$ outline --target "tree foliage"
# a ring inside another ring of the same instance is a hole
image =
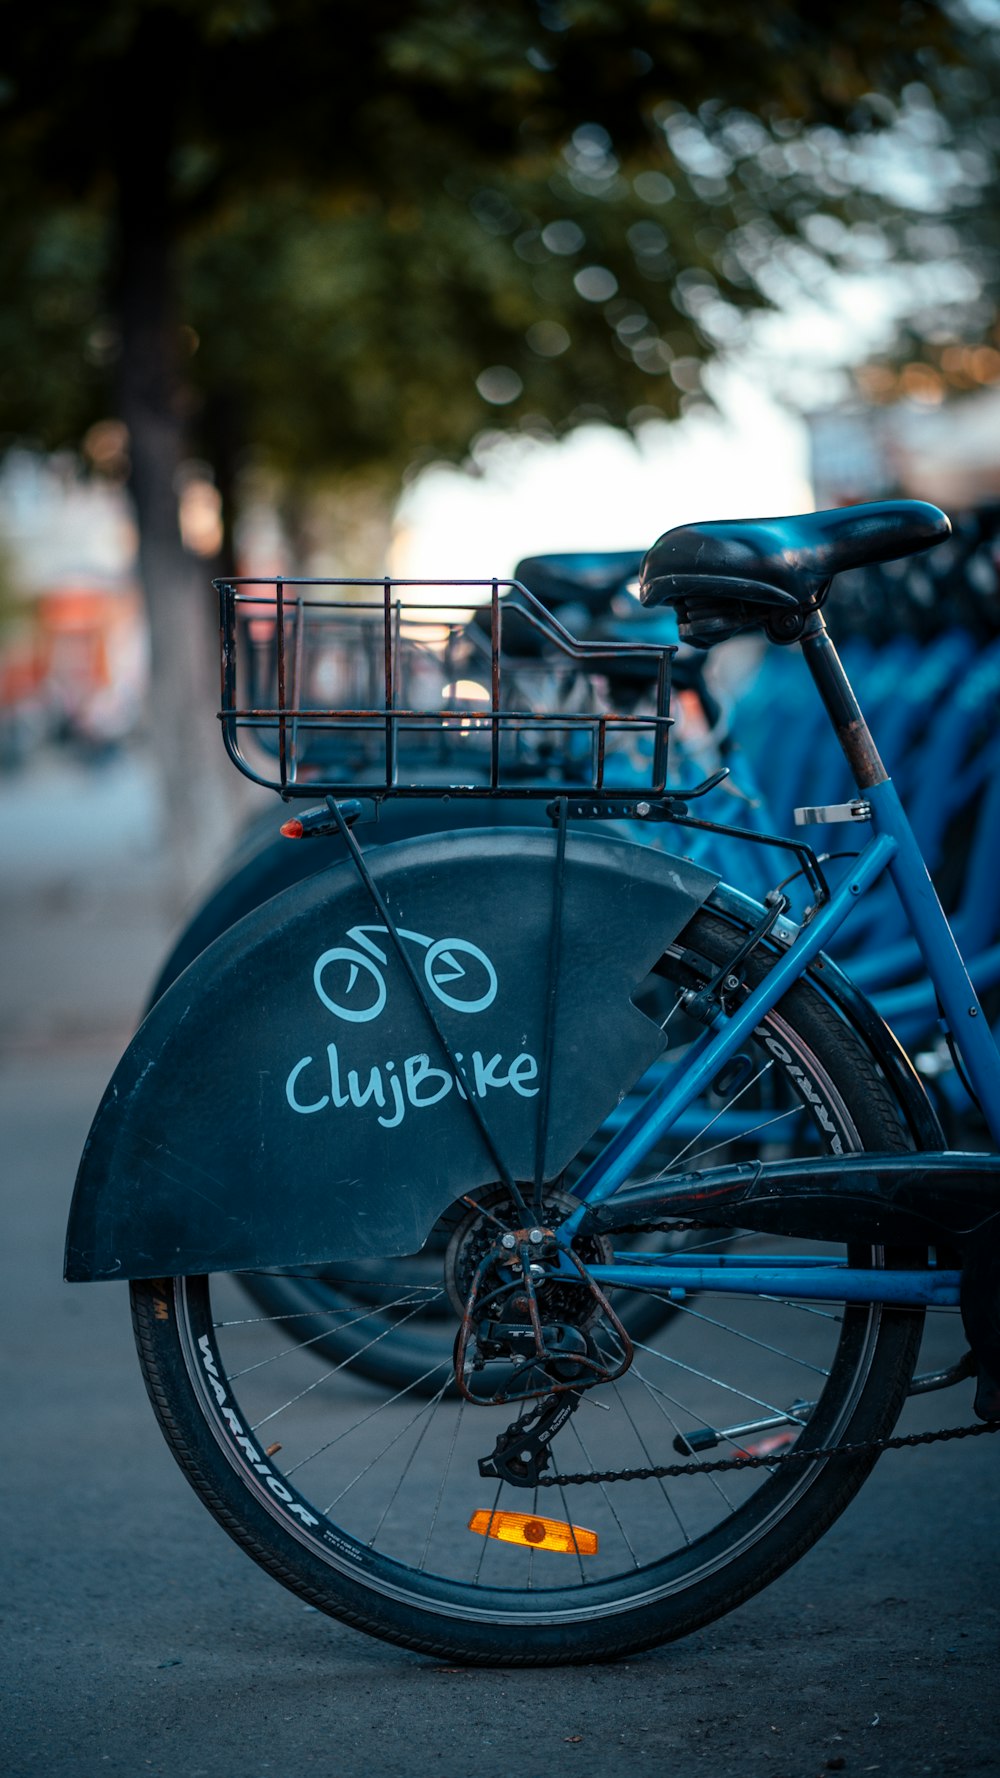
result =
[[[918,75],[962,119],[969,103],[968,31],[951,8],[921,0],[888,17],[858,0],[820,6],[650,0],[446,5],[440,0],[203,4],[57,0],[39,15],[18,14],[0,131],[18,175],[5,182],[9,305],[0,393],[0,435],[69,443],[116,401],[114,367],[121,353],[120,266],[123,185],[138,185],[132,208],[164,231],[175,288],[175,380],[185,387],[186,448],[212,461],[241,441],[296,477],[379,463],[393,473],[423,455],[459,455],[483,424],[567,425],[596,416],[620,425],[653,411],[671,415],[697,389],[699,364],[739,342],[747,310],[777,300],[821,262],[862,258],[873,221],[891,228],[899,208],[865,187],[863,141],[897,121],[896,107]]]
[[[459,457],[484,425],[563,429],[592,417],[627,426],[699,399],[701,366],[740,344],[747,315],[893,239],[916,259],[937,249],[918,235],[927,192],[881,189],[868,144],[894,136],[946,171],[952,227],[974,243],[963,315],[992,303],[986,240],[998,139],[985,0],[910,0],[891,10],[852,0],[528,0],[84,0],[50,0],[42,9],[0,0],[0,217],[6,305],[0,320],[0,439],[75,445],[95,420],[112,413],[127,425],[134,496],[175,811],[196,827],[190,787],[202,781],[191,714],[202,697],[194,635],[199,594],[177,530],[178,469],[194,455],[213,463],[230,514],[238,466],[252,453],[292,484],[366,465],[392,477],[429,456]]]

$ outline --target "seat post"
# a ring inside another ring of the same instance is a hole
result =
[[[821,611],[814,611],[808,618],[800,639],[802,653],[828,713],[858,789],[862,792],[887,781],[888,776],[837,651],[830,637]]]

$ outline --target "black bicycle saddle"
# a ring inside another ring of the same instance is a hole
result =
[[[926,502],[899,499],[791,516],[749,520],[707,521],[674,528],[661,536],[644,557],[640,575],[640,596],[644,605],[671,604],[677,608],[680,639],[704,648],[738,631],[764,626],[775,640],[793,640],[800,630],[803,614],[820,606],[833,577],[844,570],[899,558],[930,548],[951,534],[951,522],[941,510]]]

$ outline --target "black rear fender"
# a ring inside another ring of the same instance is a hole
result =
[[[518,1181],[556,1178],[665,1045],[661,1030],[629,998],[710,893],[718,879],[689,862],[618,839],[576,831],[567,838],[557,978],[550,966],[557,850],[552,833],[524,830],[442,834],[375,849],[367,859],[454,1056],[460,1057],[490,1138],[486,1141],[465,1100],[463,1087],[351,860],[338,863],[259,906],[207,947],[155,1003],[114,1074],[91,1128],[78,1175],[67,1240],[66,1276],[81,1280],[320,1265],[328,1261],[415,1252],[440,1214],[464,1193],[496,1182],[502,1166]],[[551,1028],[551,1088],[544,1130],[538,1108]]]

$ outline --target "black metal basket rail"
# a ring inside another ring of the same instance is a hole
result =
[[[639,642],[587,642],[574,638],[522,584],[507,580],[239,578],[214,581],[220,597],[222,734],[230,758],[248,778],[287,797],[305,796],[547,798],[562,794],[628,801],[666,791],[672,646]],[[447,595],[431,604],[402,596],[417,588]],[[480,595],[488,588],[489,632]],[[515,647],[504,647],[505,617]],[[455,592],[478,595],[460,603]]]

